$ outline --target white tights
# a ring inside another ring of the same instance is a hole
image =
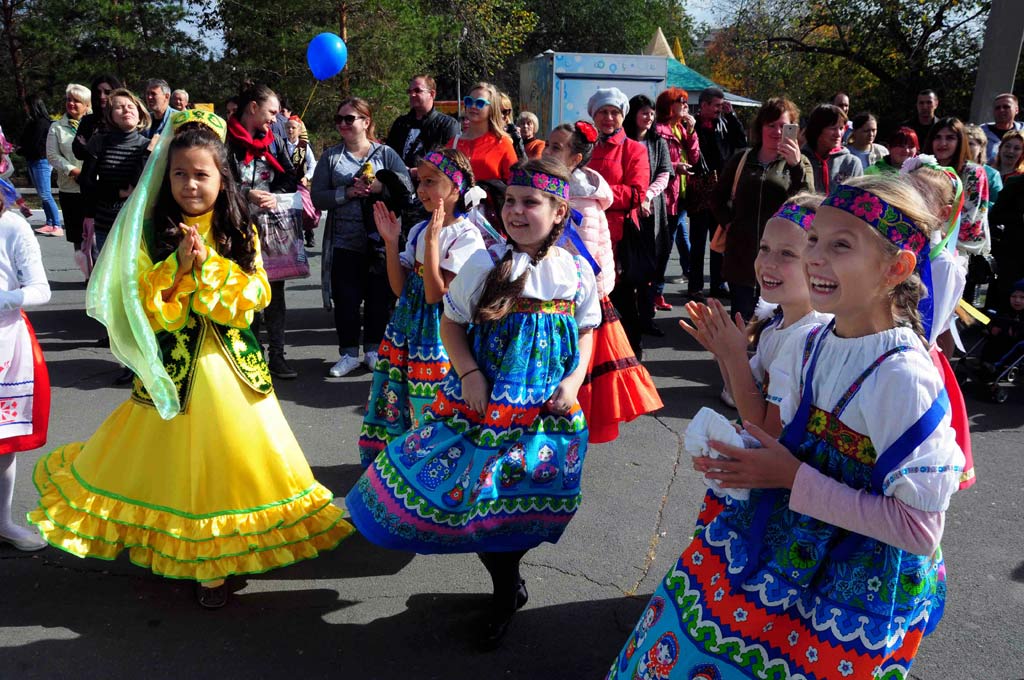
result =
[[[14,539],[28,539],[37,536],[37,532],[23,527],[15,523],[11,517],[16,468],[16,453],[7,454],[0,455],[0,535]]]

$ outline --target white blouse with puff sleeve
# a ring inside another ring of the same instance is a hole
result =
[[[527,254],[513,251],[513,280],[526,272],[528,277],[521,297],[539,300],[576,300],[575,319],[580,330],[596,328],[602,320],[595,278],[592,270],[586,262],[580,263],[574,255],[555,245],[543,260],[534,265]],[[460,324],[471,324],[488,275],[495,266],[488,251],[481,250],[471,255],[450,285],[444,299],[445,315]],[[508,245],[494,253],[500,258],[505,255]]]
[[[439,238],[440,268],[457,275],[469,258],[476,252],[486,248],[484,241],[478,227],[465,218],[461,218],[440,230]],[[399,257],[403,266],[412,270],[417,263],[424,263],[426,245],[425,232],[430,220],[412,226],[405,248]]]
[[[830,331],[823,339],[813,381],[814,406],[825,411],[832,411],[846,391],[877,358],[892,348],[903,344],[911,349],[890,356],[868,377],[840,417],[845,425],[869,437],[879,457],[930,408],[944,388],[942,380],[915,333],[905,326],[858,338],[840,338]],[[945,511],[952,494],[957,491],[965,459],[956,442],[948,411],[936,429],[889,474],[883,483],[883,495],[895,497],[912,508],[928,512]],[[787,386],[779,408],[783,423],[791,422],[799,406],[803,351],[807,332],[793,336],[771,370],[772,391]]]

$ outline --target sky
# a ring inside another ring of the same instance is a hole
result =
[[[685,0],[684,7],[686,11],[694,20],[696,24],[704,23],[714,27],[717,23],[715,14],[712,8],[715,6],[715,0]]]

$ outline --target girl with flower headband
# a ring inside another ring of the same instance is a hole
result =
[[[805,334],[809,326],[828,322],[831,316],[812,310],[804,266],[804,255],[807,245],[807,235],[823,196],[802,192],[788,200],[765,225],[754,267],[762,299],[775,307],[770,316],[746,323],[739,313],[732,320],[721,303],[713,298],[707,305],[692,301],[686,305],[691,324],[681,319],[678,324],[717,359],[728,389],[734,397],[741,421],[750,422],[777,437],[782,430],[779,406],[782,397],[790,387],[784,377],[772,381],[775,362],[784,356],[784,349],[794,336]],[[732,498],[708,488],[697,519],[698,531],[710,522]],[[748,347],[752,341],[757,345],[753,356],[748,356]]]
[[[34,481],[41,494],[39,507],[28,515],[50,544],[77,556],[112,560],[128,547],[132,561],[164,577],[197,581],[198,602],[209,609],[225,604],[228,591],[223,579],[232,574],[261,573],[332,549],[353,530],[333,503],[331,492],[316,481],[279,407],[261,348],[250,328],[254,314],[269,303],[270,288],[262,263],[259,240],[229,166],[224,121],[211,113],[192,109],[171,115],[172,135],[162,136],[132,195],[120,213],[89,284],[88,311],[108,327],[113,353],[136,373],[132,396],[113,413],[87,441],[64,445],[38,460]]]
[[[587,419],[590,444],[612,442],[619,436],[619,423],[632,421],[638,416],[660,409],[663,405],[648,371],[636,358],[623,329],[617,312],[608,297],[615,285],[615,263],[605,211],[613,201],[611,188],[601,175],[587,166],[598,138],[597,129],[587,121],[577,121],[574,125],[562,124],[550,133],[543,157],[563,162],[571,173],[570,196],[573,224],[587,250],[596,261],[600,271],[595,272],[602,316],[601,324],[594,332],[594,347],[584,382],[579,392],[579,401]]]
[[[354,524],[369,541],[384,547],[421,553],[477,553],[493,579],[494,593],[482,626],[480,643],[487,648],[499,645],[515,612],[529,597],[518,567],[523,554],[543,542],[557,542],[579,505],[581,472],[587,449],[587,423],[576,399],[592,350],[592,330],[601,320],[594,274],[584,261],[556,245],[569,215],[569,174],[562,164],[541,158],[515,166],[501,213],[510,239],[497,266],[485,250],[471,255],[445,294],[441,334],[452,365],[421,425],[389,443],[345,499]]]
[[[958,488],[963,459],[950,426],[949,401],[922,341],[916,306],[922,290],[918,264],[926,260],[934,218],[915,190],[897,177],[867,176],[836,186],[820,207],[810,228],[805,264],[813,307],[835,318],[794,339],[772,366],[772,381],[785,380],[789,387],[779,404],[784,430],[779,441],[751,423],[746,426],[764,447],[753,451],[712,441],[711,446],[729,459],[694,458],[694,468],[728,488],[751,489],[749,501],[729,504],[695,536],[654,593],[668,604],[646,639],[674,632],[680,644],[679,669],[709,664],[723,680],[747,679],[768,668],[785,677],[906,678],[922,639],[937,626],[945,601],[945,569],[939,542],[950,497]],[[620,668],[621,655],[608,677],[632,678],[630,664]]]
[[[905,162],[900,174],[919,191],[943,226],[934,232],[929,254],[930,277],[931,285],[918,309],[923,319],[931,359],[941,375],[950,398],[953,427],[957,436],[957,442],[965,456],[965,464],[961,479],[960,489],[968,488],[976,482],[966,404],[948,357],[953,356],[955,346],[963,347],[955,326],[956,311],[966,285],[965,269],[947,245],[952,239],[963,203],[962,183],[953,169],[939,166],[932,156],[920,155]]]
[[[442,300],[456,274],[474,253],[486,247],[480,231],[466,216],[465,194],[475,185],[469,158],[455,149],[445,149],[428,152],[417,166],[419,181],[417,195],[432,218],[411,228],[404,252],[398,251],[401,228],[397,217],[380,202],[374,206],[375,222],[385,244],[388,280],[392,290],[399,299],[380,345],[367,407],[359,441],[361,465],[367,468],[391,440],[412,428],[417,427],[451,366],[440,335]]]

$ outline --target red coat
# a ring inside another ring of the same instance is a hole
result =
[[[622,237],[623,227],[626,215],[630,213],[635,224],[639,224],[637,211],[651,181],[647,148],[642,144],[626,137],[625,131],[621,129],[608,139],[597,143],[587,167],[599,173],[608,183],[612,191],[613,201],[606,211],[613,251]]]

